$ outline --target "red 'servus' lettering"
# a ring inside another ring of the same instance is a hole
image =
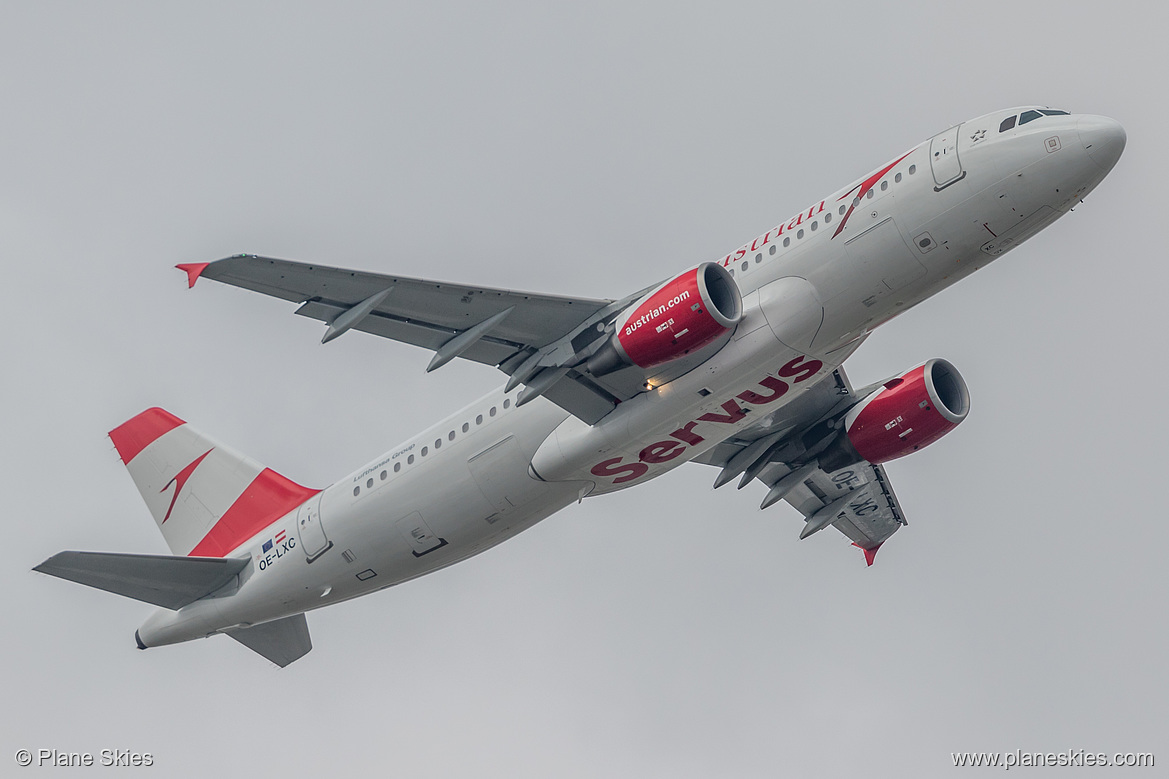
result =
[[[627,473],[628,475],[613,479],[614,484],[624,483],[638,478],[648,472],[648,466],[642,463],[633,463],[621,465],[622,457],[617,457],[599,463],[590,470],[592,474],[598,476],[612,476],[616,474]]]
[[[693,432],[693,428],[697,425],[697,421],[692,421],[677,430],[673,431],[670,435],[692,446],[702,443],[705,439]]]
[[[745,418],[746,412],[734,399],[725,402],[720,406],[728,413],[724,414],[719,414],[712,412],[704,414],[698,418],[701,421],[715,422],[725,424],[733,424]]]
[[[596,465],[590,470],[593,475],[606,477],[617,476],[612,483],[619,484],[635,480],[649,472],[649,464],[664,463],[682,456],[687,446],[694,447],[706,440],[693,431],[700,421],[723,424],[737,424],[745,418],[748,411],[732,398],[721,404],[720,408],[727,413],[709,412],[671,432],[669,436],[680,442],[660,441],[650,444],[639,452],[640,462],[624,463],[622,457],[611,458]],[[747,404],[761,405],[773,402],[787,393],[790,388],[788,383],[773,376],[766,376],[757,383],[771,392],[767,395],[750,389],[740,392],[735,396]],[[790,380],[794,383],[804,382],[818,373],[824,366],[821,360],[800,356],[784,364],[778,371],[779,376]]]
[[[745,391],[738,394],[737,397],[745,402],[757,405],[769,403],[783,396],[788,390],[788,385],[780,379],[769,376],[759,382],[760,385],[771,390],[771,395],[762,395],[751,390]]]
[[[824,366],[820,360],[812,359],[804,363],[805,357],[799,357],[790,361],[779,369],[778,374],[782,377],[794,379],[795,382],[801,382],[814,375]]]
[[[685,446],[674,441],[660,441],[649,445],[642,450],[639,454],[639,458],[642,462],[655,464],[667,462],[681,455],[685,450]]]

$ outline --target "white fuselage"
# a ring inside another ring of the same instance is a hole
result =
[[[628,401],[591,427],[542,397],[517,408],[518,391],[491,393],[343,479],[229,555],[250,560],[238,587],[174,611],[160,610],[139,631],[148,646],[172,643],[316,609],[420,576],[488,549],[579,499],[640,484],[690,460],[759,419],[759,411],[771,412],[830,375],[874,328],[990,262],[1066,212],[1099,183],[1115,160],[1108,143],[1116,123],[1098,116],[1049,116],[1002,133],[998,126],[1019,108],[974,119],[923,143],[866,178],[823,199],[718,261],[733,272],[744,299],[744,317],[727,343],[696,369]],[[304,536],[297,521],[307,511],[318,511],[312,537]],[[283,529],[286,539],[265,552],[262,547]]]

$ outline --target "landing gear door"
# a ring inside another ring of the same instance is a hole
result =
[[[332,546],[325,534],[320,513],[321,495],[319,494],[299,508],[297,523],[299,542],[307,557],[307,562],[311,563],[318,558]]]
[[[939,191],[962,179],[965,174],[958,153],[958,139],[961,125],[952,128],[934,137],[930,144],[930,156],[932,173],[936,184],[935,191]]]

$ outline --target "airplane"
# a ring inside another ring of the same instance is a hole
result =
[[[207,436],[165,410],[151,407],[108,434],[172,552],[170,556],[64,551],[33,569],[159,606],[134,634],[140,650],[224,633],[282,668],[312,650],[305,613],[414,579],[476,555],[576,502],[643,484],[689,461],[717,468],[713,486],[763,484],[762,509],[784,500],[803,517],[800,540],[832,526],[862,551],[867,563],[907,521],[882,464],[924,448],[961,424],[971,407],[968,386],[953,364],[935,358],[879,383],[855,389],[841,366],[877,327],[1015,248],[1071,210],[1111,172],[1126,144],[1126,132],[1113,118],[1024,106],[990,113],[944,130],[718,259],[616,300],[563,297],[363,272],[250,255],[179,266],[191,288],[202,277],[297,303],[296,314],[325,322],[324,344],[353,329],[433,350],[428,372],[459,358],[498,367],[507,383],[322,490],[304,487]]]

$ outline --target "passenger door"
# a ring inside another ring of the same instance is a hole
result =
[[[321,520],[320,509],[321,495],[319,494],[299,508],[297,523],[299,542],[310,563],[319,557],[332,546],[325,533]]]
[[[958,153],[958,139],[961,125],[952,128],[936,136],[931,140],[930,147],[931,167],[936,186],[934,191],[939,191],[962,179],[964,173]]]

